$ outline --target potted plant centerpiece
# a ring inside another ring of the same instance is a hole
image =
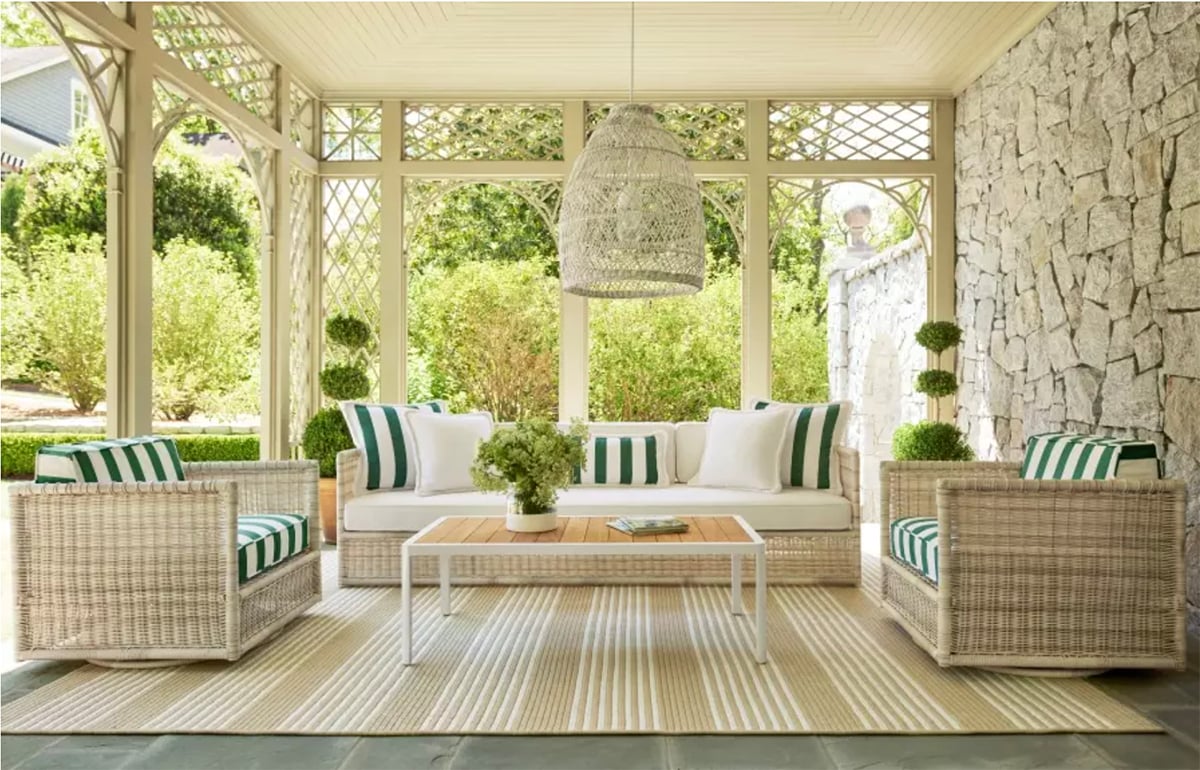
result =
[[[551,421],[540,419],[517,421],[513,426],[497,429],[490,438],[479,444],[471,472],[473,482],[481,491],[504,492],[508,494],[506,525],[511,532],[542,532],[556,529],[557,523],[554,506],[558,490],[568,487],[576,466],[582,468],[586,461],[584,443],[587,437],[587,428],[581,421],[574,421],[565,434]]]

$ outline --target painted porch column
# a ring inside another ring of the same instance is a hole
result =
[[[264,233],[261,256],[261,375],[260,460],[286,459],[289,455],[290,387],[291,222],[290,161],[287,148],[273,149],[272,178],[263,182],[274,187],[273,233]],[[290,137],[290,74],[280,66],[276,78],[276,126],[283,138]]]
[[[933,101],[932,143],[935,172],[931,181],[932,211],[932,248],[927,279],[927,316],[929,320],[954,322],[956,318],[955,273],[956,247],[955,222],[956,212],[954,178],[955,147],[954,142],[955,120],[955,99],[947,98]],[[929,398],[927,419],[954,422],[956,413],[954,395],[938,399]],[[956,362],[951,361],[948,367],[943,367],[939,356],[929,352],[927,365],[932,368],[947,368],[952,371],[957,371]],[[953,350],[941,355],[955,356]]]
[[[152,352],[153,304],[152,292],[154,185],[153,69],[152,6],[131,3],[128,18],[134,29],[134,45],[126,54],[123,110],[125,139],[119,167],[110,171],[107,203],[108,301],[106,404],[107,412],[106,434],[115,438],[152,433]]]
[[[743,258],[742,291],[742,335],[741,398],[770,397],[772,382],[771,336],[770,215],[770,182],[768,172],[768,102],[763,98],[748,101],[748,136],[749,168],[746,198],[746,252]]]
[[[560,286],[560,351],[559,374],[559,420],[588,419],[589,350],[588,309],[587,298],[563,292]],[[586,104],[581,100],[569,100],[564,103],[564,146],[563,155],[568,175],[584,146],[586,138]]]
[[[382,104],[381,124],[380,205],[380,266],[379,270],[380,312],[380,371],[379,394],[382,403],[403,403],[407,401],[407,267],[403,241],[403,179],[400,166],[403,137],[403,103],[398,100],[384,100]]]

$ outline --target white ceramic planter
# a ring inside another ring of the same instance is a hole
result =
[[[509,511],[506,515],[506,526],[509,531],[521,533],[539,533],[554,530],[557,525],[557,515],[555,511],[540,514],[526,515]]]

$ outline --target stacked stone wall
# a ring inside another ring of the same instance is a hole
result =
[[[1020,458],[1026,435],[1061,429],[1147,438],[1160,444],[1169,476],[1188,480],[1187,549],[1189,624],[1200,631],[1200,96],[1200,3],[1064,3],[1055,10],[960,95],[956,107],[957,317],[967,333],[962,355],[959,421],[982,458]]]

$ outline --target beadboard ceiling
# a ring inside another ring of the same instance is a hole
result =
[[[948,96],[960,91],[1047,13],[1054,3],[994,3],[638,2],[636,6],[636,86],[641,96],[889,96],[893,95]],[[630,3],[599,2],[249,2],[222,4],[228,16],[325,97],[381,96],[483,98],[576,96],[613,97],[627,93],[629,73]]]

